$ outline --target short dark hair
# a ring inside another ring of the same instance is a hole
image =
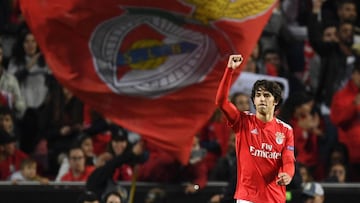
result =
[[[36,165],[37,163],[34,159],[30,158],[25,158],[27,159],[22,160],[20,164],[20,169],[23,169],[27,166]]]
[[[324,21],[326,22],[322,23],[321,27],[322,31],[323,34],[325,30],[331,27],[333,27],[337,29],[338,27],[338,25],[339,23],[335,21]]]
[[[7,106],[0,106],[0,116],[10,115],[13,121],[14,121],[15,118],[14,111]]]
[[[254,84],[252,90],[251,97],[253,104],[254,102],[255,94],[257,90],[262,89],[263,89],[270,92],[274,97],[276,102],[279,103],[275,106],[275,110],[277,110],[279,107],[282,101],[282,89],[278,83],[274,81],[266,80],[257,80]]]
[[[85,155],[85,153],[81,147],[77,142],[73,143],[72,143],[70,147],[69,147],[67,151],[67,154],[70,158],[70,154],[73,150],[77,150],[78,149],[82,151],[83,155]]]
[[[99,199],[95,193],[91,191],[87,190],[85,191],[84,191],[80,194],[78,198],[77,203],[84,203],[86,201],[94,201],[99,200]]]
[[[351,4],[355,5],[356,8],[357,6],[354,0],[340,0],[342,1],[337,1],[336,4],[337,9],[343,8],[342,7],[346,4]]]

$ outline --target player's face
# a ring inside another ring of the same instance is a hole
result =
[[[274,112],[275,108],[275,107],[277,104],[273,95],[268,91],[259,88],[256,92],[255,95],[254,100],[254,104],[257,112],[263,115],[266,115]]]

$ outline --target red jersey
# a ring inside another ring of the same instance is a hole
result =
[[[230,88],[233,69],[227,68],[218,90],[217,97],[217,103],[224,112],[229,121],[229,124],[236,134],[237,175],[237,184],[234,198],[259,203],[265,202],[268,203],[277,203],[286,201],[286,187],[277,185],[276,181],[280,172],[285,172],[292,177],[294,174],[294,141],[292,128],[287,124],[275,118],[268,122],[264,122],[258,119],[254,114],[241,112],[237,110],[235,106],[228,101],[227,96]]]
[[[354,102],[355,98],[360,91],[360,90],[351,79],[345,87],[334,94],[332,101],[330,118],[338,130],[339,141],[345,144],[349,152],[350,163],[360,163],[360,149],[359,151],[360,143],[360,105],[356,105]]]
[[[93,166],[86,166],[84,172],[78,177],[74,177],[72,172],[70,169],[61,179],[61,181],[87,181],[88,178],[94,170],[96,168]]]
[[[127,164],[123,164],[115,169],[115,171],[113,175],[113,179],[115,182],[120,181],[128,181],[132,180],[133,172],[133,170],[131,166]]]
[[[23,160],[29,157],[28,156],[28,155],[18,149],[16,149],[13,155],[6,157],[4,160],[0,162],[0,180],[7,180],[10,176],[13,173],[18,170],[20,170],[20,165]]]

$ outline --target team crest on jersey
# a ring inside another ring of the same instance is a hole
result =
[[[276,143],[278,144],[282,144],[284,140],[285,137],[284,134],[285,133],[277,132],[275,134],[276,139]]]

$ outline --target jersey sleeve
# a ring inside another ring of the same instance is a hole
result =
[[[286,137],[286,141],[285,146],[283,150],[282,155],[283,172],[287,173],[288,174],[292,177],[294,176],[295,170],[295,165],[294,146],[294,138],[293,131],[291,128],[287,130]]]
[[[223,76],[221,80],[217,91],[216,98],[216,104],[223,112],[230,124],[231,125],[233,125],[240,115],[240,113],[235,106],[228,99],[229,91],[231,86],[232,76],[232,75],[234,71],[232,68],[226,68]]]

